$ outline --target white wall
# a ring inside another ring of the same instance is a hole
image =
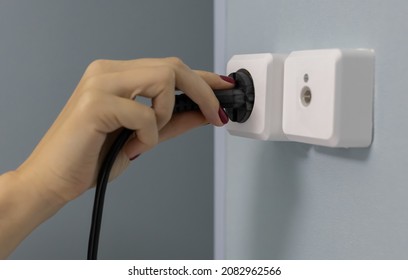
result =
[[[408,156],[407,142],[408,134],[407,86],[408,68],[408,40],[406,35],[408,28],[408,2],[401,0],[382,1],[378,0],[342,1],[310,0],[306,1],[292,0],[252,0],[228,0],[227,5],[227,58],[240,53],[273,52],[289,53],[294,50],[329,48],[374,48],[376,53],[375,110],[375,126],[374,141],[371,147],[366,149],[333,149],[295,143],[263,142],[227,136],[226,163],[226,257],[233,259],[408,259],[408,186],[407,182]]]

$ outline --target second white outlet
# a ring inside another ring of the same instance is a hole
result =
[[[367,49],[353,49],[349,50],[335,49],[328,49],[324,50],[316,50],[292,52],[285,61],[284,80],[283,115],[283,130],[289,140],[332,147],[366,147],[370,145],[372,140],[373,117],[372,115],[374,84],[374,51]]]

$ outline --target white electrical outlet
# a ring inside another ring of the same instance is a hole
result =
[[[287,55],[281,54],[262,53],[256,54],[236,55],[232,57],[228,63],[227,68],[228,73],[236,72],[240,69],[246,69],[251,75],[254,83],[255,95],[253,110],[249,118],[243,123],[229,122],[226,127],[230,134],[234,135],[263,140],[268,140],[285,141],[287,139],[282,129],[282,118],[283,78],[284,62]]]
[[[333,147],[368,147],[372,141],[372,135],[373,119],[372,115],[374,84],[374,50],[362,49],[347,50],[335,49],[326,50],[316,50],[292,52],[285,61],[284,80],[283,113],[283,130],[289,140]]]

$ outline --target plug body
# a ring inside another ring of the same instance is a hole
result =
[[[214,90],[214,93],[219,102],[221,107],[224,108],[229,119],[233,122],[242,123],[246,122],[252,113],[254,102],[254,86],[252,78],[248,71],[240,69],[234,72],[229,75],[235,80],[235,86],[233,89],[221,90]],[[199,106],[186,95],[183,93],[175,96],[175,104],[173,109],[173,113],[179,113],[188,111],[199,110]]]

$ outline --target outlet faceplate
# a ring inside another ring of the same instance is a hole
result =
[[[254,83],[255,93],[255,97],[253,110],[248,120],[243,123],[239,123],[229,122],[226,127],[230,134],[234,135],[263,140],[285,141],[287,139],[283,132],[282,127],[283,79],[284,62],[287,55],[281,54],[262,53],[258,54],[236,55],[232,57],[228,63],[227,68],[228,73],[236,72],[240,69],[246,69],[251,75]]]
[[[372,135],[373,119],[372,115],[374,84],[374,50],[362,49],[347,50],[335,49],[317,50],[293,52],[286,58],[284,69],[283,130],[289,140],[333,147],[368,147],[372,141]]]

